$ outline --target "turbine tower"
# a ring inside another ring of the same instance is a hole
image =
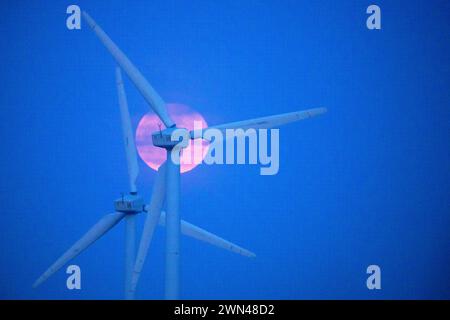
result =
[[[103,218],[65,253],[35,282],[35,286],[39,285],[69,261],[80,253],[118,223],[122,219],[126,217],[126,242],[125,259],[126,263],[125,286],[126,298],[131,299],[134,294],[149,248],[155,228],[158,223],[166,226],[165,263],[165,299],[179,299],[180,267],[179,259],[180,253],[180,233],[247,257],[255,257],[253,253],[185,221],[181,220],[179,212],[180,196],[180,164],[170,156],[181,151],[178,140],[172,141],[174,131],[183,130],[185,135],[192,139],[201,139],[206,129],[201,131],[188,131],[183,128],[178,128],[167,112],[165,103],[136,67],[87,13],[83,12],[83,16],[91,28],[113,57],[120,68],[116,68],[116,77],[121,111],[122,125],[130,183],[130,193],[115,201],[116,212]],[[152,141],[155,146],[166,149],[167,158],[165,162],[158,170],[157,175],[149,205],[144,206],[143,200],[137,193],[135,182],[138,172],[137,157],[120,69],[124,71],[152,109],[158,116],[164,124],[166,128],[152,134]],[[220,130],[235,128],[271,128],[308,118],[326,112],[326,108],[315,108],[307,110],[224,124],[211,127]],[[133,270],[131,273],[134,256],[135,215],[143,211],[147,213],[146,219]],[[166,204],[166,212],[162,211],[164,200]]]

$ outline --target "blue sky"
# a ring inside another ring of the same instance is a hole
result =
[[[258,258],[251,260],[184,238],[182,244],[182,298],[238,298],[308,299],[450,298],[449,142],[449,3],[445,1],[376,1],[382,11],[382,30],[370,32],[365,25],[368,1],[110,1],[78,1],[117,43],[167,102],[183,103],[200,112],[210,125],[315,107],[328,107],[326,115],[280,128],[280,172],[274,176],[260,176],[258,166],[201,166],[182,176],[181,217],[254,251]],[[38,289],[30,288],[35,279],[101,216],[113,210],[113,200],[128,189],[127,174],[122,142],[113,60],[84,23],[80,31],[69,31],[65,26],[66,8],[71,2],[18,1],[3,7],[0,21],[1,45],[0,136],[2,143],[0,195],[2,219],[0,223],[0,299],[122,299],[124,225],[120,225],[74,260],[82,269],[82,291],[68,291],[65,286],[66,273],[62,269]],[[138,298],[163,298],[164,231],[158,228],[138,289]],[[134,127],[149,108],[127,78],[125,84]],[[372,263],[382,267],[382,291],[369,291],[366,287],[366,267]],[[148,200],[155,174],[140,160],[139,189]],[[139,217],[139,232],[142,228],[143,216]]]

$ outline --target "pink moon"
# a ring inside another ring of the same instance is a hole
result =
[[[166,159],[166,150],[153,146],[151,135],[156,131],[160,131],[160,125],[163,130],[165,126],[161,124],[161,120],[153,113],[147,113],[140,119],[136,132],[136,148],[141,159],[153,170],[157,170]],[[185,128],[189,130],[194,130],[194,121],[198,121],[202,123],[202,128],[207,128],[207,124],[202,115],[186,105],[177,103],[168,103],[167,109],[170,116],[179,128]],[[193,140],[190,140],[190,144],[187,148],[183,149],[180,168],[181,173],[187,172],[195,168],[205,157],[208,151],[208,143],[202,140],[202,153],[194,153]]]

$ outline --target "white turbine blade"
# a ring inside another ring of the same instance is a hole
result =
[[[117,224],[125,215],[125,213],[113,213],[105,216],[101,219],[80,239],[68,250],[52,265],[39,277],[33,285],[33,287],[37,287],[51,276],[72,259],[78,255],[92,244],[103,235]]]
[[[146,206],[147,216],[141,238],[136,260],[132,276],[131,285],[131,291],[135,291],[149,248],[153,236],[154,230],[160,218],[160,214],[165,196],[165,175],[166,177],[165,168],[165,163],[159,167],[153,190],[150,204]]]
[[[137,191],[136,186],[136,180],[139,173],[139,169],[137,159],[136,149],[133,134],[129,112],[127,103],[127,99],[123,83],[121,71],[120,67],[116,67],[116,82],[117,86],[121,118],[123,136],[128,168],[130,191],[135,192]]]
[[[210,244],[229,251],[248,257],[256,257],[256,255],[252,252],[237,245],[218,236],[203,229],[181,219],[181,233],[185,235],[193,238]],[[164,211],[163,211],[160,218],[159,223],[161,226],[165,226],[165,221],[166,215]]]
[[[82,14],[88,24],[93,30],[97,36],[131,80],[147,102],[162,121],[166,127],[171,127],[175,125],[167,112],[165,103],[162,99],[136,67],[132,63],[127,57],[91,17],[87,13],[83,11]]]
[[[306,110],[270,116],[247,120],[223,124],[209,127],[209,128],[201,130],[194,130],[190,131],[190,135],[192,139],[202,138],[205,130],[212,128],[224,131],[227,129],[237,129],[239,128],[244,130],[249,128],[260,129],[272,128],[312,117],[325,113],[328,110],[325,108],[315,108]]]

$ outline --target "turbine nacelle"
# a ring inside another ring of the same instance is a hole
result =
[[[170,150],[176,146],[180,148],[185,148],[189,145],[190,135],[188,130],[184,128],[171,127],[166,129],[155,132],[152,135],[152,141],[154,146]]]
[[[145,204],[143,198],[135,193],[129,193],[131,194],[124,195],[120,198],[114,201],[114,205],[115,209],[117,212],[121,212],[129,214],[133,214],[138,213],[143,211],[144,209]]]

